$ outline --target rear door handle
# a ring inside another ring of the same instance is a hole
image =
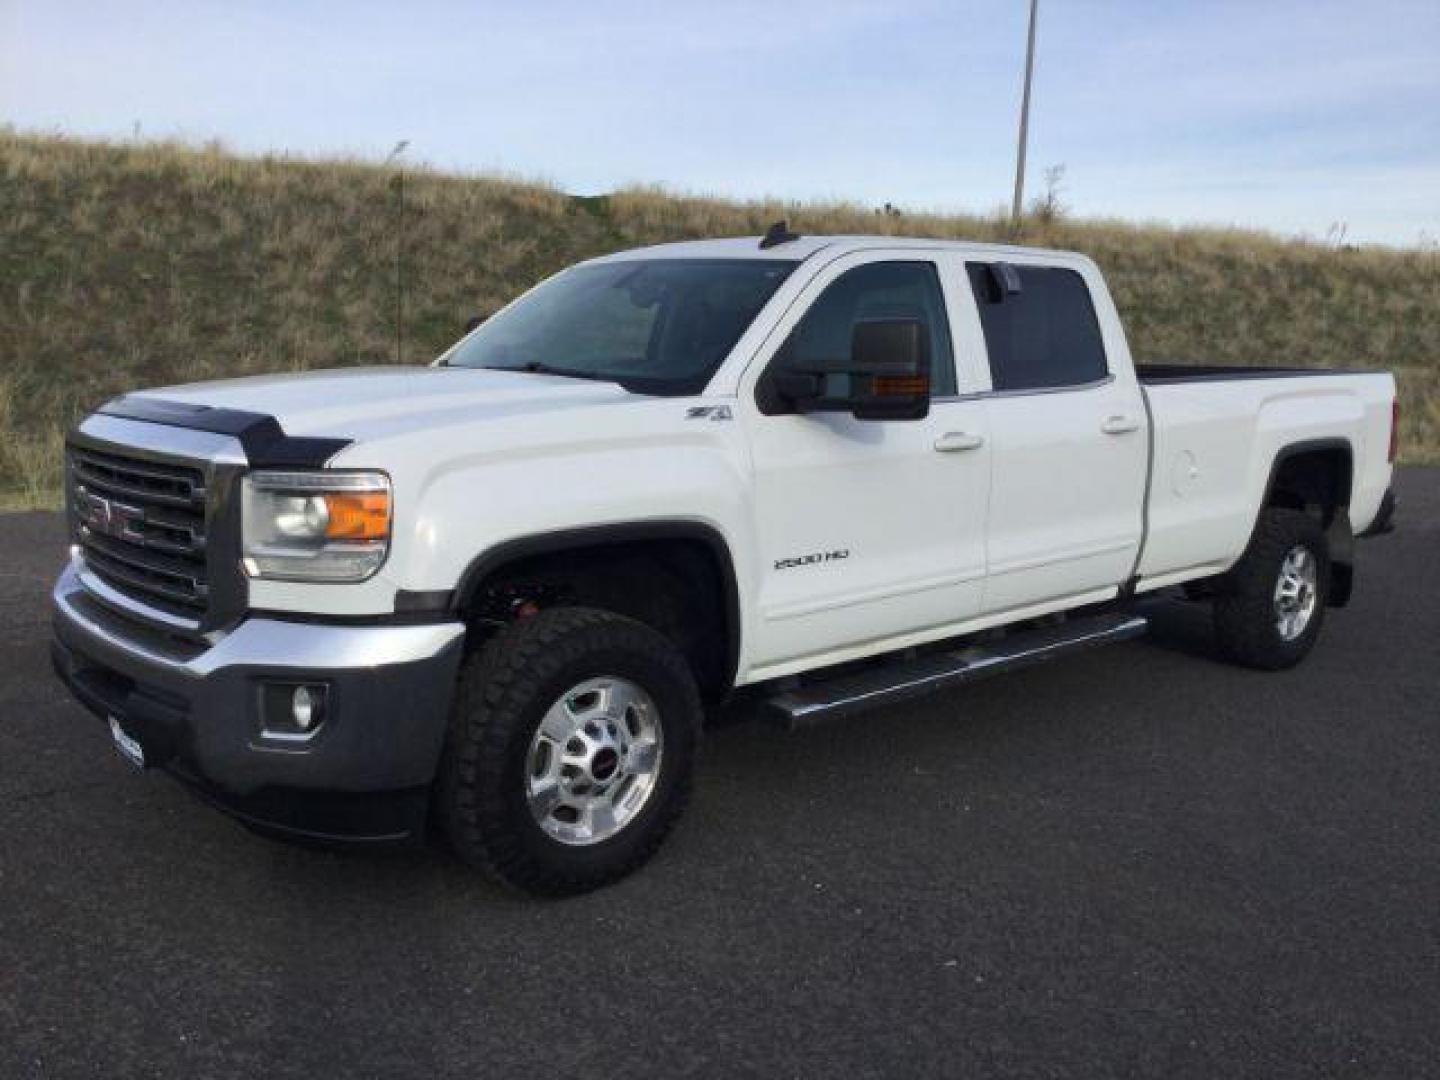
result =
[[[934,449],[939,452],[955,452],[972,450],[981,447],[984,443],[984,437],[980,435],[962,432],[948,432],[940,436],[935,440]]]
[[[1107,418],[1101,425],[1102,432],[1112,435],[1118,435],[1130,433],[1139,429],[1140,425],[1139,420],[1123,415],[1115,415]]]

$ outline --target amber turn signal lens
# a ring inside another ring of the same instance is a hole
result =
[[[332,540],[386,540],[389,535],[390,511],[390,497],[388,492],[331,492],[324,495],[329,514],[326,537]]]
[[[929,379],[924,376],[877,376],[872,379],[871,391],[874,396],[926,396],[930,388]]]

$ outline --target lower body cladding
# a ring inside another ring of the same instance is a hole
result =
[[[167,638],[102,605],[84,588],[74,565],[65,571],[55,587],[53,659],[57,674],[88,709],[108,722],[118,748],[135,763],[163,768],[213,804],[261,831],[319,840],[396,841],[418,836],[424,828],[429,790],[443,745],[453,687],[463,651],[462,623],[343,625],[249,618],[210,645]]]

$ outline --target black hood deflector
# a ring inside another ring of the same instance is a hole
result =
[[[287,435],[273,416],[245,411],[126,394],[107,403],[97,411],[105,415],[231,436],[240,441],[250,466],[264,468],[321,468],[339,452],[353,443],[351,439]]]

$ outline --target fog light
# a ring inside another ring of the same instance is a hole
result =
[[[309,731],[312,721],[316,719],[317,703],[309,687],[303,685],[295,688],[292,698],[292,713],[295,725],[302,731]]]
[[[265,738],[283,740],[307,740],[324,725],[328,708],[328,687],[324,684],[266,683],[262,689],[261,735]]]

